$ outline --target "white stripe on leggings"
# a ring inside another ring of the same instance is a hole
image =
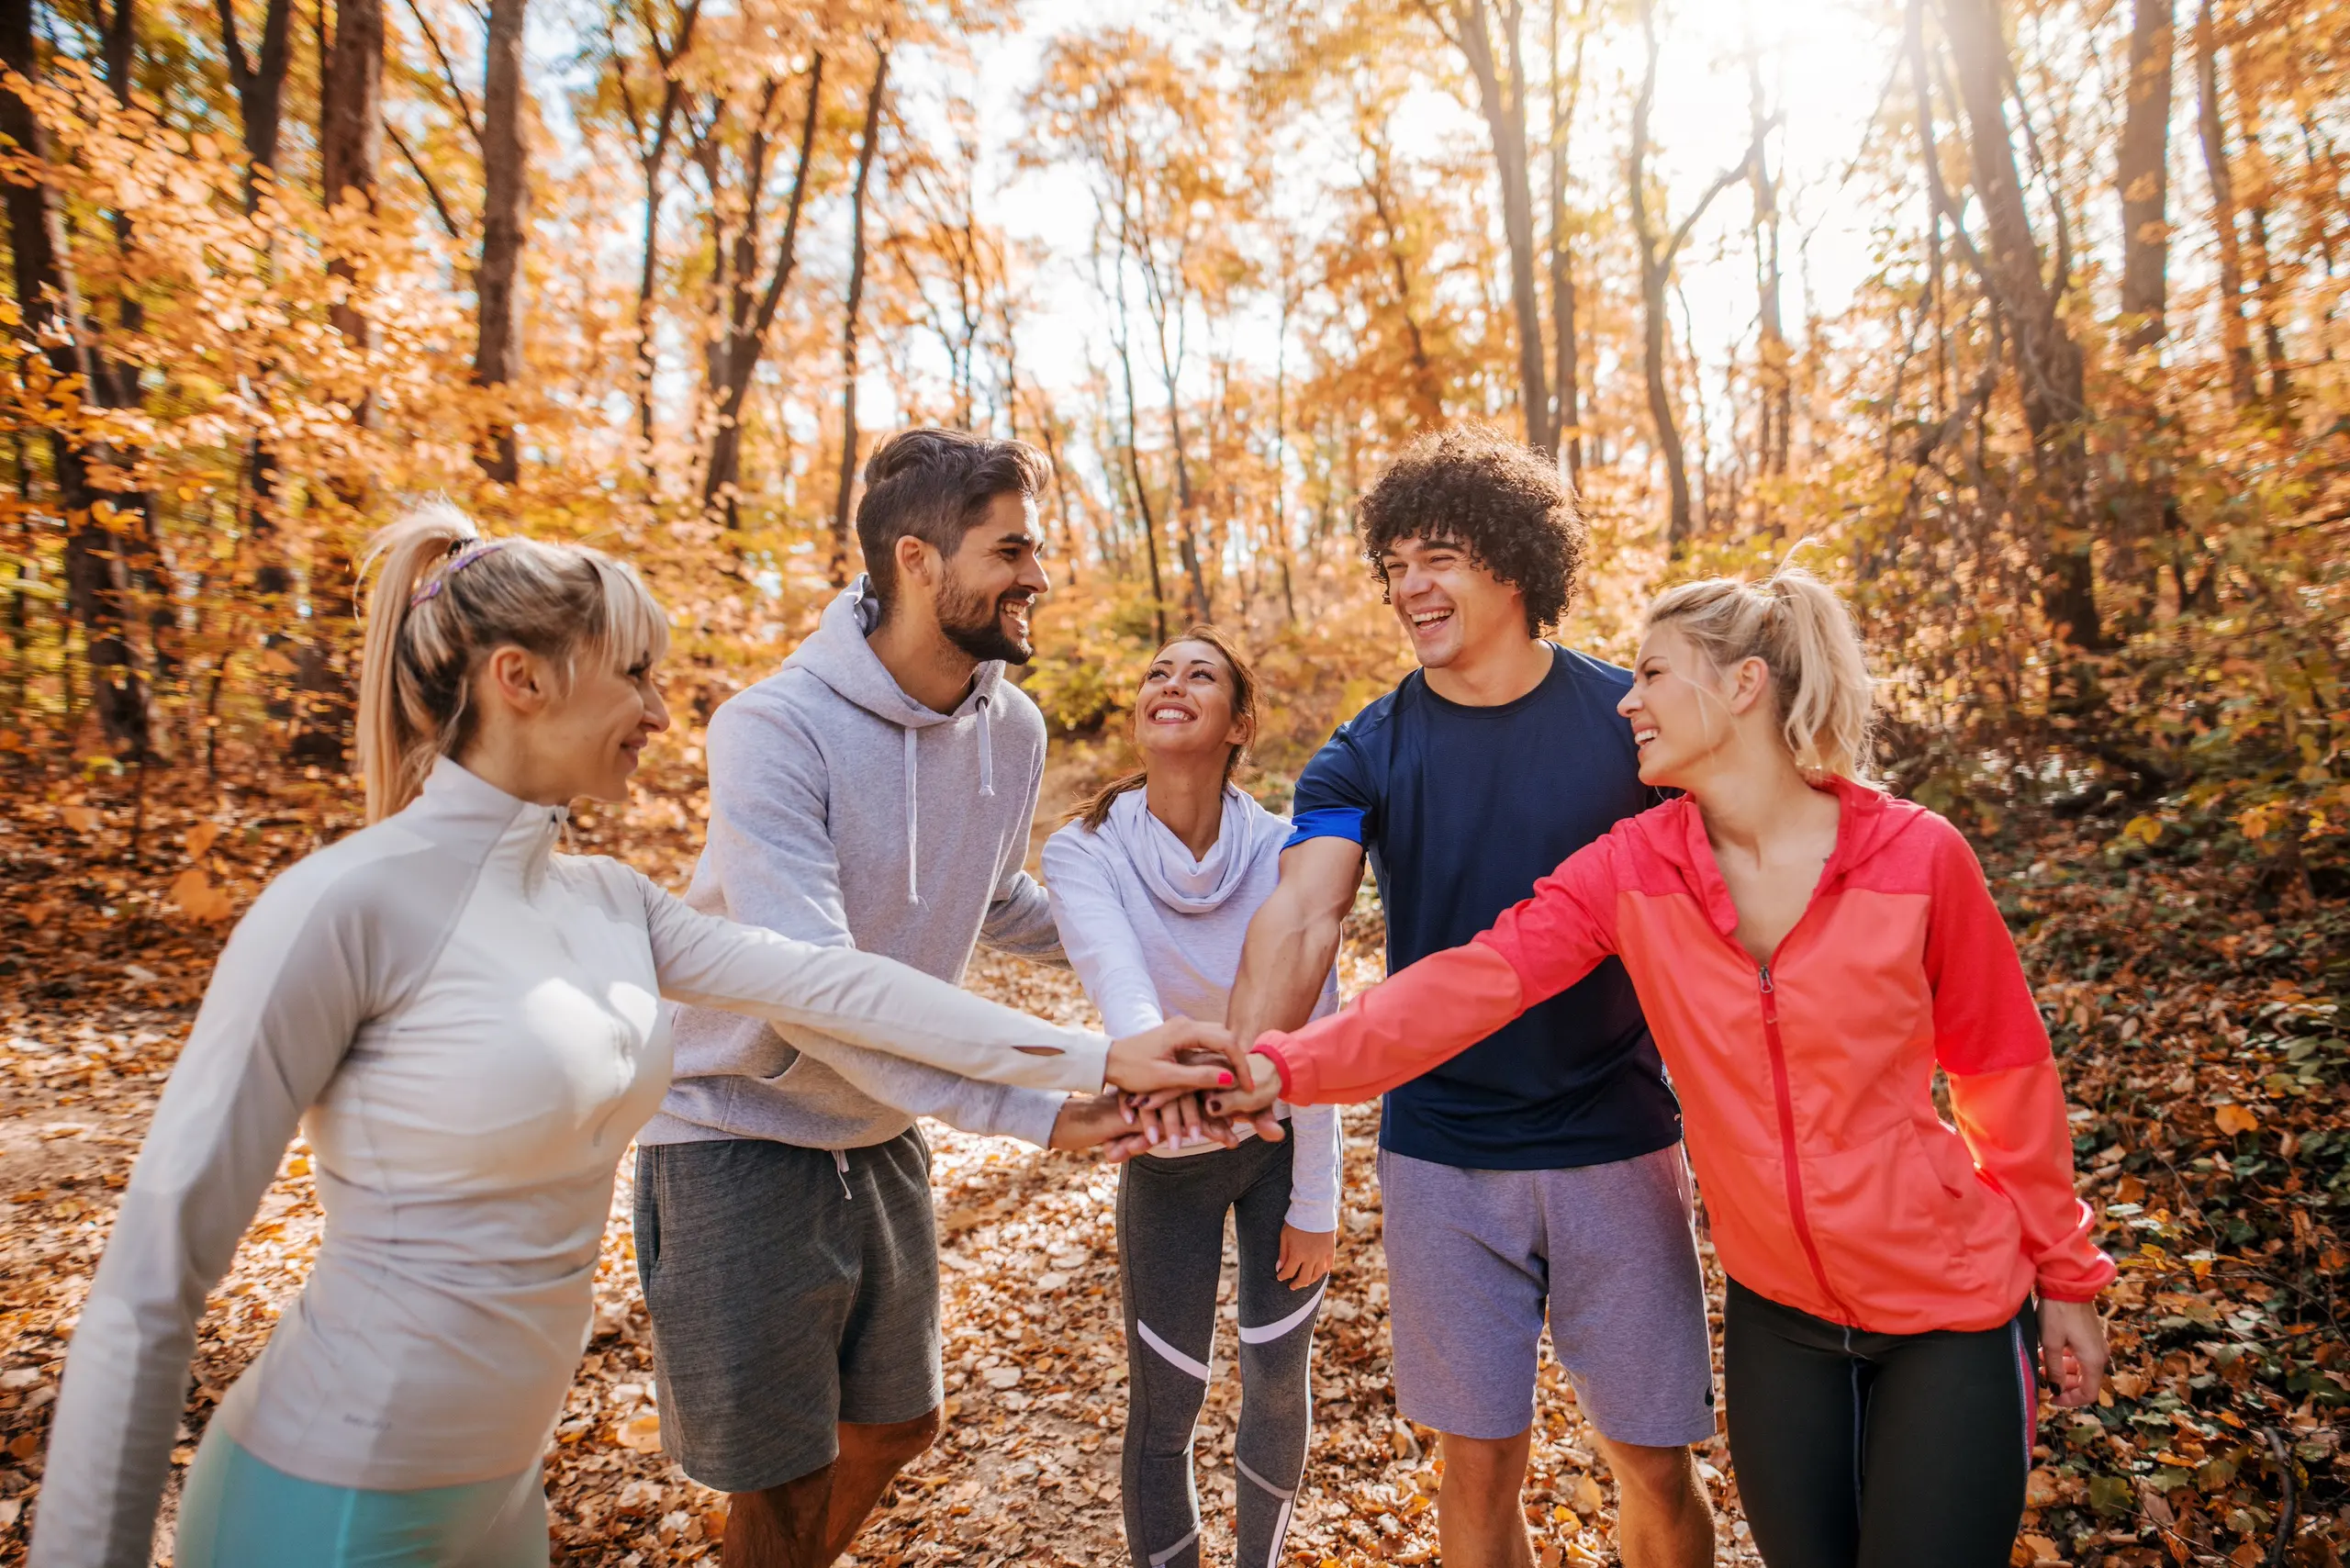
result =
[[[1275,1485],[1255,1472],[1235,1455],[1235,1466],[1242,1475],[1273,1496],[1286,1502],[1294,1496],[1293,1490],[1285,1490]]]
[[[1141,1338],[1167,1361],[1204,1383],[1212,1383],[1213,1379],[1211,1368],[1186,1355],[1167,1342],[1137,1316],[1136,1328]]]
[[[1160,1551],[1149,1555],[1148,1562],[1152,1568],[1159,1568],[1191,1546],[1200,1534],[1200,1527],[1196,1526],[1174,1545]]]
[[[1326,1276],[1309,1301],[1287,1316],[1275,1323],[1257,1327],[1240,1327],[1237,1333],[1243,1343],[1264,1343],[1282,1337],[1308,1319],[1317,1307],[1326,1288]]]
[[[1293,1502],[1284,1501],[1271,1537],[1271,1544],[1266,1562],[1266,1568],[1280,1568],[1281,1550],[1293,1508]]]
[[[1293,1509],[1294,1490],[1284,1490],[1274,1485],[1246,1464],[1235,1454],[1235,1467],[1244,1477],[1281,1501],[1281,1505],[1271,1535],[1271,1543],[1265,1568],[1279,1568],[1282,1543]]]

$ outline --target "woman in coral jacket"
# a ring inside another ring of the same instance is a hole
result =
[[[2037,1421],[2033,1351],[2063,1406],[2092,1401],[2106,1361],[2095,1296],[2115,1273],[2075,1192],[2063,1094],[2050,1047],[2009,936],[1969,846],[1944,818],[1862,784],[1872,685],[1850,616],[1830,588],[1788,567],[1760,586],[1716,579],[1669,591],[1652,608],[1624,713],[1633,725],[1643,781],[1686,791],[1577,853],[1473,942],[1415,963],[1330,1019],[1254,1042],[1255,1089],[1210,1100],[1211,1113],[1246,1115],[1275,1094],[1293,1105],[1367,1099],[1428,1070],[1617,954],[1628,969],[1683,1103],[1689,1148],[1729,1282],[1725,1331],[1729,1427],[1741,1496],[1759,1551],[1776,1568],[1993,1568],[2009,1561]],[[1954,1127],[1934,1107],[1935,1070],[1947,1075]]]

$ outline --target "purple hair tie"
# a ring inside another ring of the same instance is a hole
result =
[[[509,541],[504,539],[479,543],[477,547],[462,548],[452,561],[420,589],[412,595],[410,602],[411,608],[419,606],[440,593],[447,579],[466,567],[503,548]]]

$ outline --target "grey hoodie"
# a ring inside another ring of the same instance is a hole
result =
[[[1022,869],[1042,778],[1046,735],[1041,712],[991,662],[979,665],[971,691],[952,713],[939,714],[904,694],[867,643],[879,609],[862,576],[828,605],[814,633],[770,677],[726,700],[712,717],[706,738],[711,806],[707,841],[686,897],[688,904],[803,941],[878,952],[950,982],[960,980],[977,942],[1019,956],[1059,961],[1060,946],[1044,891]],[[709,1008],[684,1007],[675,1021],[676,1082],[639,1141],[648,1145],[750,1137],[832,1150],[889,1141],[926,1114],[966,1130],[1047,1143],[1062,1095],[967,1079],[937,1067]]]

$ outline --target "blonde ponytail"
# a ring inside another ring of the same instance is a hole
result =
[[[564,665],[567,676],[581,655],[632,663],[657,659],[668,645],[666,615],[630,566],[587,546],[510,537],[485,541],[471,520],[445,502],[413,510],[375,535],[361,571],[381,565],[367,607],[359,697],[358,747],[370,823],[397,812],[414,799],[439,756],[457,755],[470,740],[476,715],[469,690],[479,662],[498,645],[514,644]]]
[[[1646,629],[1670,624],[1694,644],[1719,669],[1727,669],[1747,657],[1761,657],[1772,675],[1782,736],[1799,768],[1810,777],[1865,779],[1869,769],[1874,681],[1850,610],[1833,589],[1802,566],[1785,564],[1761,585],[1723,577],[1683,585],[1659,597],[1645,614]]]

